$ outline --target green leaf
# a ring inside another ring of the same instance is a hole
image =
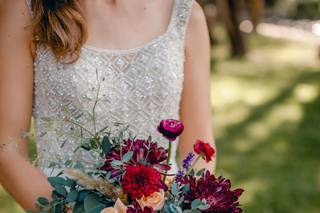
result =
[[[54,187],[56,192],[64,197],[68,196],[67,195],[67,191],[64,186],[58,185]]]
[[[80,202],[77,202],[74,207],[73,212],[74,213],[81,213],[85,212],[84,205],[84,203],[82,202],[78,203]]]
[[[194,209],[195,209],[202,204],[201,200],[197,199],[195,201],[194,199],[192,203],[191,204],[191,208]]]
[[[178,188],[179,188],[177,183],[174,183],[172,186],[171,191],[174,196],[178,194]]]
[[[122,157],[122,161],[125,162],[129,162],[131,159],[134,153],[131,151],[128,152]]]
[[[196,175],[195,174],[194,168],[193,170],[192,168],[189,174],[192,176]]]
[[[87,213],[100,213],[102,209],[104,209],[106,206],[104,204],[100,203],[97,197],[98,196],[92,195],[94,194],[90,194],[87,196],[86,197],[84,201],[84,205],[85,211]]]
[[[62,203],[60,203],[52,207],[52,212],[55,213],[59,213],[63,212],[64,206]]]
[[[108,136],[107,135],[103,137],[102,142],[102,149],[105,154],[108,154],[110,152],[111,148],[112,145]]]
[[[185,195],[190,189],[190,188],[189,184],[188,184],[184,185],[184,186],[182,190]]]
[[[37,200],[37,204],[41,207],[45,207],[45,206],[49,205],[49,202],[47,198],[43,197],[39,197]]]
[[[48,181],[51,185],[51,186],[55,187],[56,186],[61,186],[65,184],[65,179],[61,177],[48,177]]]
[[[111,166],[114,168],[118,168],[121,164],[122,166],[123,162],[118,160],[114,160],[111,162]]]
[[[78,192],[75,190],[71,190],[68,194],[66,198],[66,202],[73,202],[77,200],[78,196]]]
[[[91,145],[87,143],[84,143],[83,145],[82,143],[80,147],[85,150],[88,151],[92,150],[91,149]]]
[[[196,173],[196,176],[202,176],[206,169],[204,168],[200,170]]]
[[[91,191],[85,190],[81,190],[83,191],[79,191],[78,196],[78,201],[76,202],[83,202],[86,197],[90,192]]]
[[[75,186],[76,185],[76,181],[72,179],[68,178],[65,180],[65,184],[63,185],[70,187],[71,188]]]
[[[191,205],[192,209],[196,209],[200,207],[201,206],[205,205],[207,204],[202,201],[198,199],[197,199],[195,200],[191,203]]]
[[[173,205],[175,204],[170,204],[168,209],[170,213],[182,213],[182,211],[180,207],[178,206]]]

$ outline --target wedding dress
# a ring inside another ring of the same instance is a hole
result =
[[[120,123],[129,127],[129,131],[138,137],[146,139],[150,136],[162,146],[167,148],[168,142],[156,130],[160,120],[170,118],[179,119],[179,111],[184,75],[184,42],[188,21],[190,17],[192,8],[192,0],[175,0],[169,24],[166,32],[142,46],[126,50],[111,50],[87,45],[83,46],[79,59],[71,64],[57,62],[51,50],[43,45],[37,46],[34,68],[34,101],[33,114],[35,122],[38,165],[46,174],[50,176],[50,167],[59,169],[64,167],[67,162],[82,162],[88,169],[95,162],[101,160],[95,153],[82,150],[74,151],[79,145],[80,128],[76,125],[65,121],[66,117],[81,124],[89,130],[93,130],[92,111],[97,95],[99,100],[96,104],[95,110],[96,116],[96,128],[100,129],[106,126],[110,126],[110,131],[116,133],[119,129],[113,124]],[[178,139],[173,145],[171,160],[173,164],[172,171],[177,171],[176,154]],[[29,7],[31,0],[27,0]],[[86,134],[85,130],[82,134]]]

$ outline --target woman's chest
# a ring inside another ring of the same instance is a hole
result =
[[[164,40],[148,44],[145,48],[127,50],[115,53],[102,49],[91,47],[84,47],[79,59],[75,63],[69,64],[57,63],[51,52],[45,49],[39,48],[35,67],[35,98],[36,108],[43,109],[50,114],[54,114],[61,111],[63,107],[72,105],[73,107],[82,111],[89,110],[97,97],[103,105],[105,109],[118,111],[122,107],[126,108],[136,106],[135,109],[142,107],[146,110],[152,110],[152,107],[158,107],[159,112],[166,104],[179,103],[183,82],[183,72],[184,56],[183,45],[177,42],[173,42],[168,40]]]

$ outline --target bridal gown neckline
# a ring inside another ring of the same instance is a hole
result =
[[[169,118],[178,119],[184,78],[185,45],[184,40],[189,19],[191,15],[193,0],[174,0],[170,22],[167,29],[164,33],[139,47],[123,50],[104,49],[86,44],[82,48],[79,59],[75,63],[69,64],[57,62],[51,50],[43,45],[37,46],[34,68],[34,101],[33,114],[35,122],[38,159],[38,166],[46,172],[49,167],[62,168],[66,166],[66,162],[70,164],[80,161],[88,168],[92,167],[95,163],[101,161],[100,157],[92,152],[74,151],[79,144],[80,128],[64,120],[67,117],[76,121],[89,129],[93,128],[91,114],[98,88],[100,89],[99,96],[99,101],[96,107],[97,128],[102,128],[109,124],[111,133],[116,134],[119,129],[114,123],[122,123],[128,126],[131,133],[139,138],[146,139],[150,136],[163,147],[168,147],[168,141],[157,132],[156,128],[160,120]],[[172,171],[177,171],[177,164],[175,160],[178,141],[173,143],[171,162],[174,162]],[[30,0],[27,1],[30,6]]]

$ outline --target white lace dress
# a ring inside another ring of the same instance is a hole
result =
[[[155,130],[160,120],[170,118],[179,119],[179,109],[184,77],[184,42],[186,30],[192,7],[192,0],[175,0],[169,26],[164,33],[141,47],[125,50],[111,50],[84,45],[79,59],[74,64],[58,63],[51,50],[41,45],[37,45],[36,58],[34,65],[35,78],[34,91],[34,116],[36,128],[36,140],[38,156],[38,164],[48,176],[51,162],[56,162],[55,168],[63,168],[66,162],[73,162],[80,161],[89,167],[95,162],[100,160],[98,156],[91,152],[81,151],[73,152],[79,145],[79,140],[76,135],[80,135],[80,128],[76,125],[63,121],[67,117],[82,124],[89,130],[93,130],[92,111],[99,88],[99,100],[96,106],[96,125],[97,129],[110,126],[110,132],[116,132],[118,128],[113,128],[115,123],[120,123],[129,126],[129,131],[138,137],[147,139],[149,135],[162,146],[167,147],[169,143]],[[176,155],[177,141],[175,141],[172,151],[173,172],[177,170],[175,159]],[[29,7],[31,0],[27,0]]]

